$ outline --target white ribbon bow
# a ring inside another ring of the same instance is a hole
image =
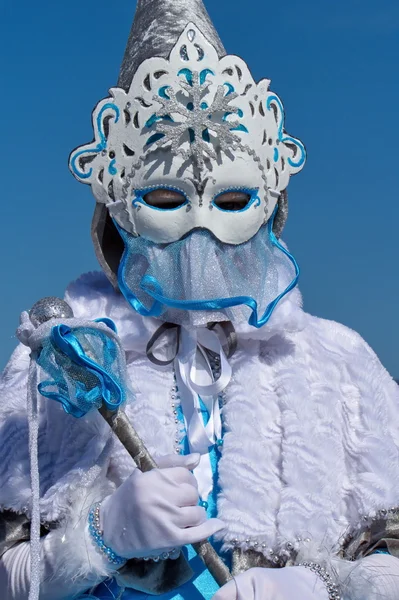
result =
[[[197,452],[201,454],[201,461],[194,471],[198,482],[200,495],[203,500],[207,499],[213,487],[213,475],[209,452],[222,435],[222,424],[218,396],[227,386],[231,378],[232,371],[222,347],[221,343],[216,333],[206,328],[201,328],[190,332],[181,326],[179,351],[175,359],[175,369],[178,387],[180,391],[181,405],[185,423],[190,452]],[[212,369],[206,350],[210,350],[220,357],[220,377],[215,381]],[[201,407],[201,400],[209,415],[208,423],[204,423]]]

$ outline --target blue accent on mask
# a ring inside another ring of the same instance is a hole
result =
[[[163,117],[158,116],[154,113],[147,121],[145,124],[145,127],[149,128],[153,126],[156,122],[163,120],[169,121],[170,122],[174,122],[173,118],[169,115],[161,116]]]
[[[165,134],[161,133],[155,133],[147,140],[146,144],[147,146],[165,137]]]
[[[159,90],[158,92],[159,96],[170,100],[170,97],[166,94],[167,90],[171,87],[168,85],[166,86],[162,86]]]
[[[287,162],[288,162],[290,166],[297,168],[303,165],[306,159],[306,151],[304,145],[300,141],[285,134],[284,128],[285,118],[284,113],[284,109],[280,99],[275,95],[271,95],[273,96],[268,97],[266,105],[267,108],[270,112],[272,103],[275,102],[279,109],[280,119],[278,127],[278,138],[280,142],[284,143],[288,143],[293,145],[299,149],[300,155],[298,160],[294,161],[289,157]],[[273,159],[276,161],[276,152]]]
[[[243,124],[239,124],[238,126],[230,128],[230,131],[241,131],[247,133],[249,133],[247,128]]]
[[[117,159],[112,159],[109,165],[108,170],[110,175],[116,175],[117,173],[117,169],[115,168],[116,160]]]
[[[193,85],[193,74],[191,70],[187,68],[183,68],[178,72],[178,76],[182,76],[183,75],[186,79],[187,83],[191,86]]]
[[[125,393],[121,378],[119,358],[119,350],[114,340],[97,328],[79,327],[72,329],[66,325],[61,324],[54,326],[48,339],[44,342],[37,361],[39,365],[52,379],[41,382],[38,386],[39,393],[47,398],[59,402],[67,413],[77,418],[83,417],[93,408],[97,409],[104,404],[109,410],[116,410],[125,400]],[[117,332],[114,323],[109,319],[99,319],[95,322],[101,322],[108,326],[112,331]],[[95,355],[98,362],[87,355],[82,345],[90,348],[90,354]]]
[[[227,90],[227,94],[226,92],[225,96],[231,95],[230,94],[235,92],[235,89],[233,85],[227,82],[226,82],[222,85],[224,85],[228,88]]]
[[[178,72],[178,76],[183,76],[185,77],[188,84],[192,87],[193,85],[193,73],[190,69],[186,68],[184,68],[179,71]],[[204,84],[208,75],[215,75],[215,74],[212,70],[208,69],[203,69],[200,73],[199,77],[199,81],[200,85]]]
[[[106,110],[112,109],[115,113],[115,123],[117,123],[119,119],[120,113],[118,106],[112,103],[106,103],[102,108],[98,115],[96,120],[98,137],[100,138],[100,141],[94,148],[81,150],[72,155],[71,162],[71,166],[73,173],[82,179],[87,179],[91,177],[93,170],[91,167],[87,173],[80,170],[77,165],[77,161],[80,156],[84,155],[88,156],[91,153],[97,154],[107,148],[107,140],[103,128],[103,115]],[[111,169],[109,174],[117,174],[115,169],[115,173],[111,173]],[[113,160],[109,168],[115,168],[111,167]]]
[[[205,69],[200,72],[200,83],[201,85],[205,83],[206,79],[209,74],[214,76],[216,74],[210,69]]]
[[[187,311],[218,311],[241,306],[247,306],[252,310],[248,323],[258,329],[267,323],[277,305],[297,284],[299,277],[299,267],[294,257],[278,240],[273,232],[273,224],[277,207],[266,226],[263,226],[253,238],[244,244],[234,246],[220,243],[207,231],[196,233],[202,237],[204,244],[218,244],[219,251],[223,253],[223,248],[233,248],[233,252],[239,253],[242,247],[249,243],[258,235],[261,244],[263,236],[267,236],[265,241],[278,250],[287,258],[294,268],[295,275],[289,285],[268,304],[262,314],[258,314],[260,300],[248,295],[233,295],[229,297],[213,297],[209,299],[186,299],[181,292],[181,283],[184,277],[190,277],[190,273],[177,273],[180,257],[179,250],[182,244],[189,243],[189,239],[195,232],[191,232],[185,239],[169,244],[156,244],[139,236],[135,237],[124,230],[114,221],[117,228],[125,244],[125,248],[118,271],[118,282],[121,291],[131,306],[141,315],[158,317],[169,308]],[[167,273],[163,266],[153,260],[152,249],[171,257]],[[243,274],[246,290],[251,283]],[[169,295],[165,295],[163,285],[168,287]],[[231,265],[233,279],[236,272]],[[163,281],[162,286],[159,279]]]
[[[241,119],[244,115],[243,110],[239,109],[238,108],[237,113],[227,112],[224,114],[223,119],[224,122],[228,122],[227,119],[230,115],[235,114],[237,114]],[[230,131],[241,131],[247,133],[249,133],[247,128],[242,124],[239,124],[238,126],[230,128]]]

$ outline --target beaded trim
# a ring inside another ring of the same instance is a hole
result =
[[[387,520],[395,516],[397,517],[399,514],[399,507],[391,507],[391,508],[374,511],[371,514],[362,516],[360,522],[355,526],[350,528],[347,532],[343,539],[343,544],[344,546],[350,543],[355,537],[359,535],[359,531],[366,530],[375,522],[381,520]]]
[[[110,548],[105,545],[103,538],[103,531],[101,530],[100,519],[100,511],[101,503],[99,502],[94,504],[90,510],[88,519],[89,523],[89,530],[93,542],[97,547],[111,563],[120,566],[126,563],[127,559],[119,556]]]
[[[174,450],[176,454],[180,454],[182,450],[182,446],[181,445],[184,438],[184,422],[179,419],[180,396],[177,384],[176,376],[174,372],[174,383],[172,387],[170,396],[171,400],[171,407],[176,428],[175,433],[174,446]]]
[[[303,562],[297,566],[302,566],[307,568],[311,571],[315,573],[323,581],[326,586],[329,595],[328,596],[329,600],[341,600],[341,596],[340,594],[338,585],[334,583],[332,577],[320,564],[311,562]]]
[[[294,560],[300,548],[312,541],[311,537],[303,537],[299,536],[289,541],[279,548],[272,548],[260,539],[241,538],[225,539],[225,548],[228,549],[254,550],[264,555],[271,566],[280,567],[286,566],[288,562]],[[371,514],[362,516],[358,524],[347,529],[339,539],[340,545],[344,550],[362,531],[367,531],[374,522],[381,520],[386,520],[399,515],[399,507],[392,507],[388,509],[382,509],[375,511]],[[345,555],[346,560],[356,560],[350,555]]]
[[[159,555],[155,555],[146,557],[144,557],[140,560],[158,562],[161,560],[165,560],[170,559],[175,560],[180,556],[180,552],[181,552],[179,548],[173,548],[169,550],[164,552]]]

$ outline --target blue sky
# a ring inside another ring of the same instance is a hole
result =
[[[207,6],[228,51],[246,59],[256,78],[268,77],[285,104],[289,132],[305,141],[309,156],[306,168],[290,183],[290,215],[284,238],[303,269],[300,283],[306,310],[319,316],[340,321],[360,332],[376,351],[391,374],[399,376],[398,262],[399,184],[399,126],[398,111],[399,3],[395,0],[299,0],[239,2],[235,0],[208,0]],[[16,344],[15,333],[20,312],[45,295],[61,295],[67,283],[84,271],[98,268],[90,240],[90,222],[94,203],[89,187],[77,184],[67,169],[69,150],[92,139],[90,113],[97,101],[107,95],[107,89],[115,84],[135,6],[134,1],[71,0],[67,2],[9,0],[0,7],[0,40],[1,190],[0,248],[2,279],[0,302],[1,328],[0,367]]]

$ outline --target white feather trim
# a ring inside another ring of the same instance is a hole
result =
[[[46,559],[51,562],[51,570],[55,579],[61,583],[70,581],[87,582],[87,588],[99,583],[102,579],[115,573],[117,567],[105,558],[92,540],[88,528],[88,516],[91,506],[113,492],[113,487],[103,480],[92,485],[90,489],[76,491],[72,496],[69,511],[58,528],[50,532],[51,539],[46,548]]]

